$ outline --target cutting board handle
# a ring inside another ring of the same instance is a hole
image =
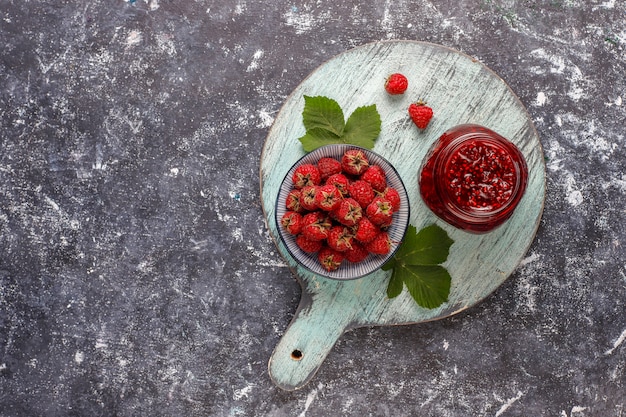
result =
[[[334,297],[313,300],[309,294],[304,291],[300,304],[293,319],[275,349],[269,361],[269,375],[277,386],[285,390],[292,391],[300,388],[309,382],[339,338],[354,319],[354,307],[350,304],[342,303]]]

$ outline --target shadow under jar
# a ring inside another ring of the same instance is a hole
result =
[[[510,218],[523,195],[527,185],[528,173],[527,165],[521,152],[514,144],[497,133],[483,126],[472,124],[464,124],[449,129],[438,139],[428,153],[419,178],[420,192],[425,203],[436,215],[450,224],[465,231],[476,233],[486,233],[496,228]]]

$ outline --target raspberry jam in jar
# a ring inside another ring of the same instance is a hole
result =
[[[474,233],[484,233],[492,230],[502,224],[512,215],[526,188],[528,175],[527,165],[521,152],[514,144],[494,131],[480,125],[464,124],[452,128],[444,133],[433,146],[427,155],[421,173],[419,181],[421,196],[430,209],[438,216],[455,227]]]

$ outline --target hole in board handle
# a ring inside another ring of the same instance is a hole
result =
[[[303,358],[303,354],[300,350],[296,349],[291,353],[291,358],[296,361],[298,361],[302,359]]]

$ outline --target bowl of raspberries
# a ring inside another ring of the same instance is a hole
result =
[[[392,257],[403,239],[409,223],[410,212],[408,198],[403,182],[394,167],[383,157],[370,150],[352,145],[334,144],[320,147],[304,156],[292,166],[281,183],[275,213],[280,238],[291,255],[302,265],[313,272],[329,278],[345,280],[362,277],[380,268]]]

